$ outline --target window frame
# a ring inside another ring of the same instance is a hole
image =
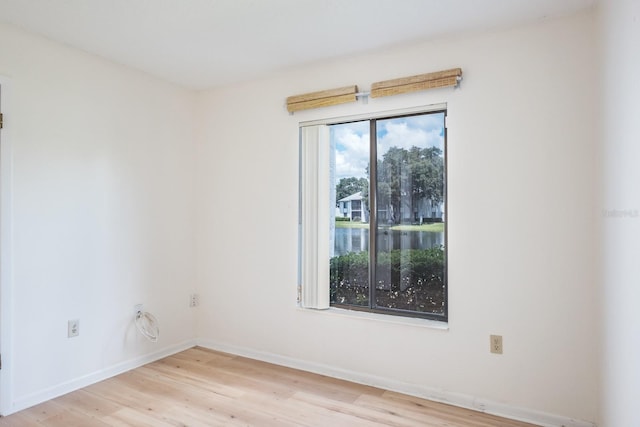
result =
[[[309,308],[333,308],[354,311],[412,318],[433,320],[447,323],[449,316],[448,249],[448,134],[447,119],[448,111],[446,103],[442,103],[403,109],[368,113],[349,116],[303,122],[299,123],[300,147],[302,155],[302,136],[304,127],[321,125],[328,126],[361,121],[369,121],[370,140],[369,141],[370,159],[377,159],[377,122],[381,120],[440,113],[444,114],[443,125],[444,136],[443,153],[443,169],[444,178],[443,201],[444,211],[442,217],[444,224],[444,274],[445,289],[443,303],[443,314],[406,310],[375,306],[375,286],[370,286],[375,275],[375,265],[377,254],[377,231],[378,218],[376,194],[377,177],[377,162],[370,162],[370,175],[376,179],[370,179],[369,196],[369,284],[369,306],[360,306],[348,304],[332,303],[327,307],[305,307]],[[304,274],[300,251],[303,249],[299,238],[299,261],[298,302],[304,309],[301,278]],[[300,212],[303,208],[303,192],[301,184],[299,196]],[[299,174],[302,183],[303,172],[301,158]],[[302,234],[302,215],[299,215],[300,221],[299,225]],[[327,280],[327,292],[330,285]],[[370,225],[376,223],[376,228]]]

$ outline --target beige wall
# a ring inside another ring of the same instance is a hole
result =
[[[3,153],[3,185],[12,178],[11,209],[12,230],[3,230],[3,247],[12,259],[12,277],[7,277],[13,294],[3,294],[3,307],[12,310],[9,325],[3,323],[3,391],[11,393],[3,411],[12,411],[124,369],[156,354],[177,349],[192,341],[195,332],[194,313],[188,309],[188,295],[194,288],[194,94],[146,75],[24,33],[11,27],[0,25],[0,69],[5,126],[2,133]],[[141,303],[159,319],[162,334],[157,344],[148,343],[133,329],[134,304]],[[67,320],[80,319],[80,337],[67,339]]]
[[[394,50],[306,66],[263,79],[203,93],[200,98],[200,127],[198,146],[198,281],[204,309],[200,311],[198,334],[203,344],[392,388],[551,423],[573,419],[591,421],[597,418],[598,320],[596,316],[594,155],[596,114],[594,24],[590,14],[504,31],[401,47]],[[445,331],[416,322],[397,322],[331,313],[309,312],[296,308],[298,141],[298,122],[444,102],[449,104],[449,329]],[[445,89],[287,115],[283,102],[288,95],[355,84],[365,90],[375,81],[458,66],[462,67],[465,76],[460,90]],[[488,335],[504,335],[504,356],[489,355]]]

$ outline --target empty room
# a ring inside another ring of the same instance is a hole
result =
[[[0,0],[0,426],[469,426],[630,427],[640,425],[635,401],[640,394],[640,194],[636,188],[640,178],[640,84],[640,0]]]

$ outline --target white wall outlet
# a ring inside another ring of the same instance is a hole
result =
[[[197,307],[199,304],[199,295],[194,293],[192,294],[190,294],[189,307]]]
[[[143,311],[143,304],[136,304],[134,307],[134,315],[138,316],[137,315],[138,313]]]
[[[68,338],[75,337],[79,335],[79,320],[77,319],[75,320],[69,320],[68,323]]]
[[[496,354],[502,354],[503,352],[503,345],[502,336],[500,335],[490,335],[490,352]]]

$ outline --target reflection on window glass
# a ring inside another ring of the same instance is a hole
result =
[[[334,156],[331,175],[335,210],[330,216],[335,225],[331,238],[330,280],[331,304],[336,305],[436,318],[446,318],[445,209],[445,142],[444,111],[410,116],[362,121],[331,126],[331,141]],[[376,134],[369,134],[373,124]]]
[[[334,244],[332,250],[330,264],[330,294],[332,303],[369,307],[369,205],[368,201],[369,187],[369,167],[370,147],[369,120],[351,123],[331,126],[331,142],[335,157],[335,169],[332,175],[334,181],[331,188],[335,188],[335,196],[337,209],[335,214]]]

